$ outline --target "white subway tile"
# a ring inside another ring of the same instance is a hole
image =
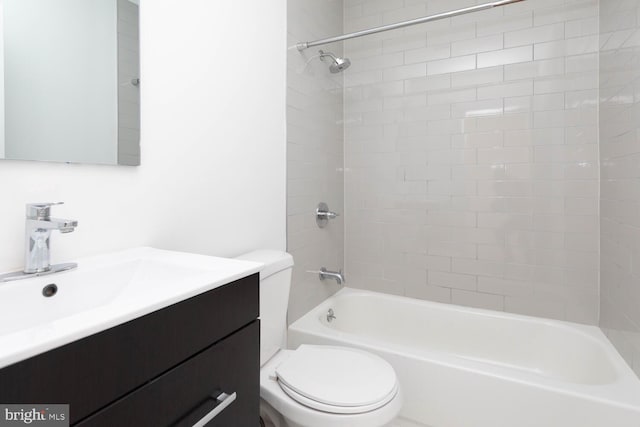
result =
[[[504,301],[505,297],[501,295],[495,295],[477,292],[472,292],[456,289],[452,289],[452,303],[455,304],[494,310],[504,310]]]
[[[587,162],[576,162],[578,163],[566,164],[564,177],[571,180],[590,180],[597,181],[599,177],[599,169],[598,164]]]
[[[431,75],[460,72],[461,71],[476,69],[476,55],[468,55],[459,57],[428,62],[427,65],[427,75]]]
[[[476,129],[481,132],[485,132],[493,130],[514,130],[527,129],[531,128],[531,118],[530,114],[524,113],[517,113],[515,114],[505,114],[504,116],[486,117],[476,118]]]
[[[369,15],[380,14],[387,11],[398,9],[403,7],[403,0],[369,0],[359,5],[362,9],[362,15]]]
[[[459,103],[451,105],[451,117],[468,117],[483,116],[501,114],[503,113],[503,103],[501,99],[494,99],[496,100],[472,101],[474,102]]]
[[[383,72],[383,77],[385,81],[402,80],[415,78],[422,77],[426,75],[426,68],[425,64],[415,64],[411,65],[407,65],[386,69]]]
[[[534,60],[540,60],[567,56],[566,40],[560,40],[551,42],[541,43],[534,45]]]
[[[411,266],[422,267],[424,266],[429,271],[433,270],[438,271],[451,271],[451,257],[434,256],[422,254],[413,253],[409,253],[406,255],[407,265]]]
[[[451,303],[451,289],[449,288],[416,283],[407,286],[406,288],[405,295],[409,297],[444,303]]]
[[[501,277],[504,272],[504,266],[502,263],[487,261],[483,261],[459,258],[454,258],[452,261],[452,271],[455,273],[476,275],[494,277]]]
[[[533,97],[533,107],[534,111],[558,110],[564,108],[565,102],[565,97],[564,93],[555,93],[549,94],[537,95]]]
[[[416,3],[414,4],[405,2],[404,6],[397,7],[388,9],[383,15],[383,20],[384,24],[389,24],[407,20],[413,19],[417,16],[422,16],[426,14],[426,5],[423,3]],[[420,31],[416,28],[405,30],[412,30],[424,34],[424,30]]]
[[[413,121],[436,120],[441,120],[450,118],[451,114],[450,109],[447,105],[431,105],[424,108],[416,108],[406,109],[404,113],[404,120],[408,122]]]
[[[478,100],[487,99],[501,98],[530,95],[533,95],[533,81],[524,81],[524,82],[501,84],[502,85],[487,86],[478,88]]]
[[[504,33],[504,40],[505,48],[527,45],[558,40],[564,40],[565,36],[565,22],[561,22],[555,24],[529,28],[511,32]]]
[[[478,195],[483,196],[490,196],[494,197],[496,196],[505,197],[509,196],[516,197],[518,196],[523,197],[529,197],[533,195],[533,189],[531,184],[526,181],[480,181],[478,184]],[[510,209],[514,210],[513,206],[509,206]]]
[[[477,221],[475,213],[467,212],[427,212],[426,217],[427,217],[426,221],[427,225],[444,226],[471,227],[475,227]]]
[[[593,36],[579,37],[566,40],[561,40],[536,44],[534,47],[534,59],[538,60],[575,55],[580,55],[597,52],[598,46],[598,35]]]
[[[495,165],[491,164],[483,165],[459,165],[452,167],[452,178],[458,180],[495,180],[504,178],[504,165]],[[492,198],[483,197],[479,199],[486,203],[491,207],[495,207],[498,201]],[[464,206],[469,206],[469,210],[479,210],[471,208],[474,199],[464,200],[465,199],[458,201],[458,204]],[[495,209],[485,209],[490,211]]]
[[[537,231],[515,230],[507,232],[506,239],[506,245],[509,247],[522,247],[536,249],[547,249],[551,248],[556,249],[562,249],[565,245],[565,234],[563,233],[543,232]]]
[[[596,253],[600,247],[600,236],[597,231],[599,230],[595,230],[591,233],[565,233],[565,245],[566,249],[570,250],[579,251],[584,251]]]
[[[477,22],[477,32],[478,36],[493,34],[497,34],[528,28],[533,26],[533,17],[531,12],[526,12],[516,15],[511,15],[506,19],[502,16],[496,18],[485,22]]]
[[[382,98],[383,106],[383,110],[391,110],[395,109],[406,110],[410,111],[414,109],[418,109],[427,106],[427,96],[423,93],[413,95],[391,97],[389,96]],[[375,100],[368,100],[368,102],[375,103]]]
[[[404,56],[402,52],[399,53],[383,54],[365,58],[360,58],[352,63],[351,70],[355,72],[369,71],[371,70],[391,68],[400,66],[404,64]]]
[[[493,66],[511,64],[525,62],[533,60],[533,50],[532,46],[524,46],[515,48],[505,49],[497,51],[477,54],[477,64],[478,68],[493,67]]]
[[[505,113],[517,113],[528,112],[532,110],[532,96],[518,96],[520,97],[506,98],[504,100],[504,109]]]
[[[548,317],[563,320],[565,319],[565,306],[561,301],[549,300],[540,300],[529,297],[507,296],[505,299],[505,308],[509,311],[516,313],[527,315],[534,315]]]
[[[482,132],[466,133],[462,135],[454,135],[452,138],[452,144],[454,148],[479,148],[500,147],[504,145],[504,133],[495,129],[494,131]]]
[[[482,213],[478,213],[478,227],[506,230],[530,230],[533,225],[533,219],[532,215],[503,213]]]
[[[599,15],[598,14],[597,2],[589,1],[580,1],[561,4],[554,2],[553,7],[534,9],[534,25],[544,25],[556,22],[570,21],[577,19],[583,19]]]
[[[597,163],[598,159],[598,150],[596,145],[571,145],[567,146],[540,146],[534,148],[536,162],[553,163],[580,162]]]
[[[478,277],[478,291],[485,293],[492,294],[510,296],[517,296],[524,297],[533,295],[533,288],[531,283],[527,282],[486,277]]]
[[[433,255],[449,257],[468,258],[475,259],[477,255],[476,249],[476,245],[465,243],[437,242],[429,245],[427,253]]]
[[[598,33],[598,25],[599,27],[598,17],[591,17],[583,19],[569,21],[565,23],[565,37],[568,38],[579,37]]]
[[[460,40],[465,40],[474,38],[476,35],[475,23],[467,23],[448,26],[449,22],[445,20],[430,23],[430,28],[427,32],[427,40],[428,44],[436,44],[451,43]]]
[[[428,275],[428,282],[430,285],[449,288],[469,290],[476,290],[477,277],[473,275],[468,275],[445,272],[431,271]]]
[[[451,74],[444,74],[442,75],[438,75],[425,77],[414,79],[405,80],[405,93],[408,94],[420,92],[426,92],[436,90],[446,89],[451,87]]]
[[[565,58],[556,58],[556,59],[528,62],[517,64],[505,65],[505,80],[518,80],[536,78],[548,76],[563,76],[565,73]]]
[[[498,66],[496,67],[492,67],[468,71],[458,72],[451,75],[451,83],[452,87],[475,86],[494,83],[498,83],[503,81],[504,75],[502,66]]]
[[[462,89],[445,91],[430,93],[427,98],[429,105],[445,104],[449,104],[461,102],[476,101],[476,88],[472,89]]]
[[[452,239],[456,241],[473,243],[478,244],[503,244],[505,231],[503,230],[476,228],[457,228],[452,230]]]
[[[583,73],[587,71],[593,71],[595,75],[598,70],[598,63],[599,57],[598,53],[587,53],[589,54],[571,56],[564,58],[566,66],[566,73]]]
[[[451,56],[460,56],[483,52],[499,50],[503,48],[503,39],[502,35],[490,35],[492,36],[481,37],[455,42],[451,44]]]
[[[404,53],[405,63],[408,64],[420,62],[425,62],[448,58],[451,56],[451,48],[449,44],[443,45],[431,46],[419,49],[410,50],[406,50]]]
[[[495,148],[485,149],[483,148],[478,150],[478,164],[494,164],[517,163],[526,163],[532,161],[533,154],[531,149],[523,147],[512,147],[506,148]]]

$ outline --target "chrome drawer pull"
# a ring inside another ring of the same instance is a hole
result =
[[[231,394],[221,393],[216,399],[219,404],[211,411],[207,414],[199,421],[192,426],[194,427],[203,427],[218,415],[232,403],[236,400],[237,396],[236,392]]]

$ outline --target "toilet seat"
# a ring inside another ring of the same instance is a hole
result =
[[[324,404],[308,398],[298,393],[279,382],[280,387],[286,394],[297,402],[310,408],[316,410],[332,414],[360,414],[376,410],[385,405],[395,398],[398,390],[397,385],[394,389],[385,399],[377,403],[365,406],[350,407],[336,406]]]
[[[299,403],[313,409],[334,414],[358,414],[376,410],[393,400],[399,388],[395,372],[389,363],[376,355],[353,348],[325,346],[302,345],[276,368],[276,376],[281,389],[290,397]]]

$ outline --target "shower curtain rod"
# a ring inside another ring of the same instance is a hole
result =
[[[489,9],[523,1],[526,0],[503,0],[494,2],[470,7],[442,13],[406,21],[359,31],[339,36],[332,37],[309,42],[302,42],[297,44],[297,49],[301,51],[311,47],[332,43],[387,31],[429,22],[457,16]]]

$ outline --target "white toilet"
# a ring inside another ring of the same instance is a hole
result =
[[[261,366],[260,378],[261,416],[265,426],[284,427],[380,427],[388,425],[399,414],[402,404],[402,398],[396,374],[391,365],[382,358],[361,350],[345,347],[302,345],[296,350],[286,350],[287,328],[286,317],[293,263],[291,255],[278,251],[255,251],[237,258],[264,264],[260,272]]]

